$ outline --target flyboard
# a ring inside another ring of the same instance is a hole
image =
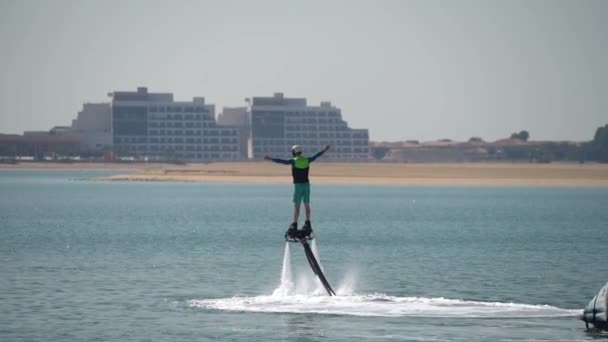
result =
[[[285,234],[285,240],[288,242],[297,242],[301,243],[304,249],[305,254],[314,274],[318,277],[324,287],[329,295],[332,296],[336,295],[324,274],[310,246],[309,241],[314,240],[314,234],[311,228],[305,228],[300,230],[288,230]]]

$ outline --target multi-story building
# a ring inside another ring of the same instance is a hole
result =
[[[78,137],[80,144],[80,151],[86,153],[94,153],[103,151],[111,148],[113,143],[111,128],[111,108],[109,103],[85,103],[81,111],[77,113],[77,118],[73,120],[71,126],[65,133]]]
[[[288,154],[291,146],[297,144],[302,146],[306,154],[312,154],[322,149],[324,145],[328,144],[332,145],[332,153],[327,155],[326,159],[351,161],[361,161],[369,159],[369,135],[367,129],[357,129],[349,128],[347,122],[342,119],[341,110],[327,102],[323,102],[318,106],[308,106],[305,98],[285,98],[282,93],[275,93],[273,97],[255,97],[250,101],[251,125],[251,158],[256,159],[262,158],[267,154],[279,156]]]
[[[108,94],[111,98],[111,115],[114,152],[120,156],[131,156],[156,160],[208,161],[215,160],[236,160],[240,158],[238,129],[233,127],[221,127],[217,125],[215,118],[215,106],[211,104],[206,104],[204,98],[196,97],[190,102],[177,102],[173,100],[173,93],[149,93],[146,88],[141,87],[136,92],[128,91],[119,91]]]
[[[240,150],[242,159],[248,159],[248,144],[251,133],[251,125],[250,114],[247,107],[224,107],[222,111],[218,116],[218,120],[217,121],[219,126],[234,127],[238,128],[239,134]]]

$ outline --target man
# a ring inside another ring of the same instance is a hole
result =
[[[326,145],[324,149],[313,156],[309,158],[302,156],[302,148],[298,145],[294,145],[291,149],[293,158],[288,160],[273,158],[269,155],[265,155],[264,159],[277,163],[287,165],[291,165],[294,188],[293,200],[294,204],[294,214],[293,221],[286,234],[286,237],[294,237],[297,231],[297,227],[300,211],[301,204],[303,201],[306,213],[306,221],[302,228],[306,236],[309,236],[312,229],[310,221],[311,212],[310,207],[310,185],[308,176],[310,164],[330,149],[330,145]]]

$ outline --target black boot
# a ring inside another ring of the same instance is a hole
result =
[[[289,227],[285,234],[285,239],[288,240],[294,240],[297,234],[297,222],[293,222]]]
[[[307,237],[309,237],[312,232],[312,228],[311,223],[309,220],[306,220],[304,226],[303,224],[302,230],[304,231],[304,235]]]

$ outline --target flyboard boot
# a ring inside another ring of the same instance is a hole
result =
[[[292,223],[288,229],[285,234],[285,240],[289,242],[302,242],[314,239],[314,235],[309,221],[307,220],[304,226],[299,231],[297,228],[297,223]]]
[[[295,238],[297,235],[297,222],[293,222],[285,233],[285,240],[288,241],[296,241]]]

